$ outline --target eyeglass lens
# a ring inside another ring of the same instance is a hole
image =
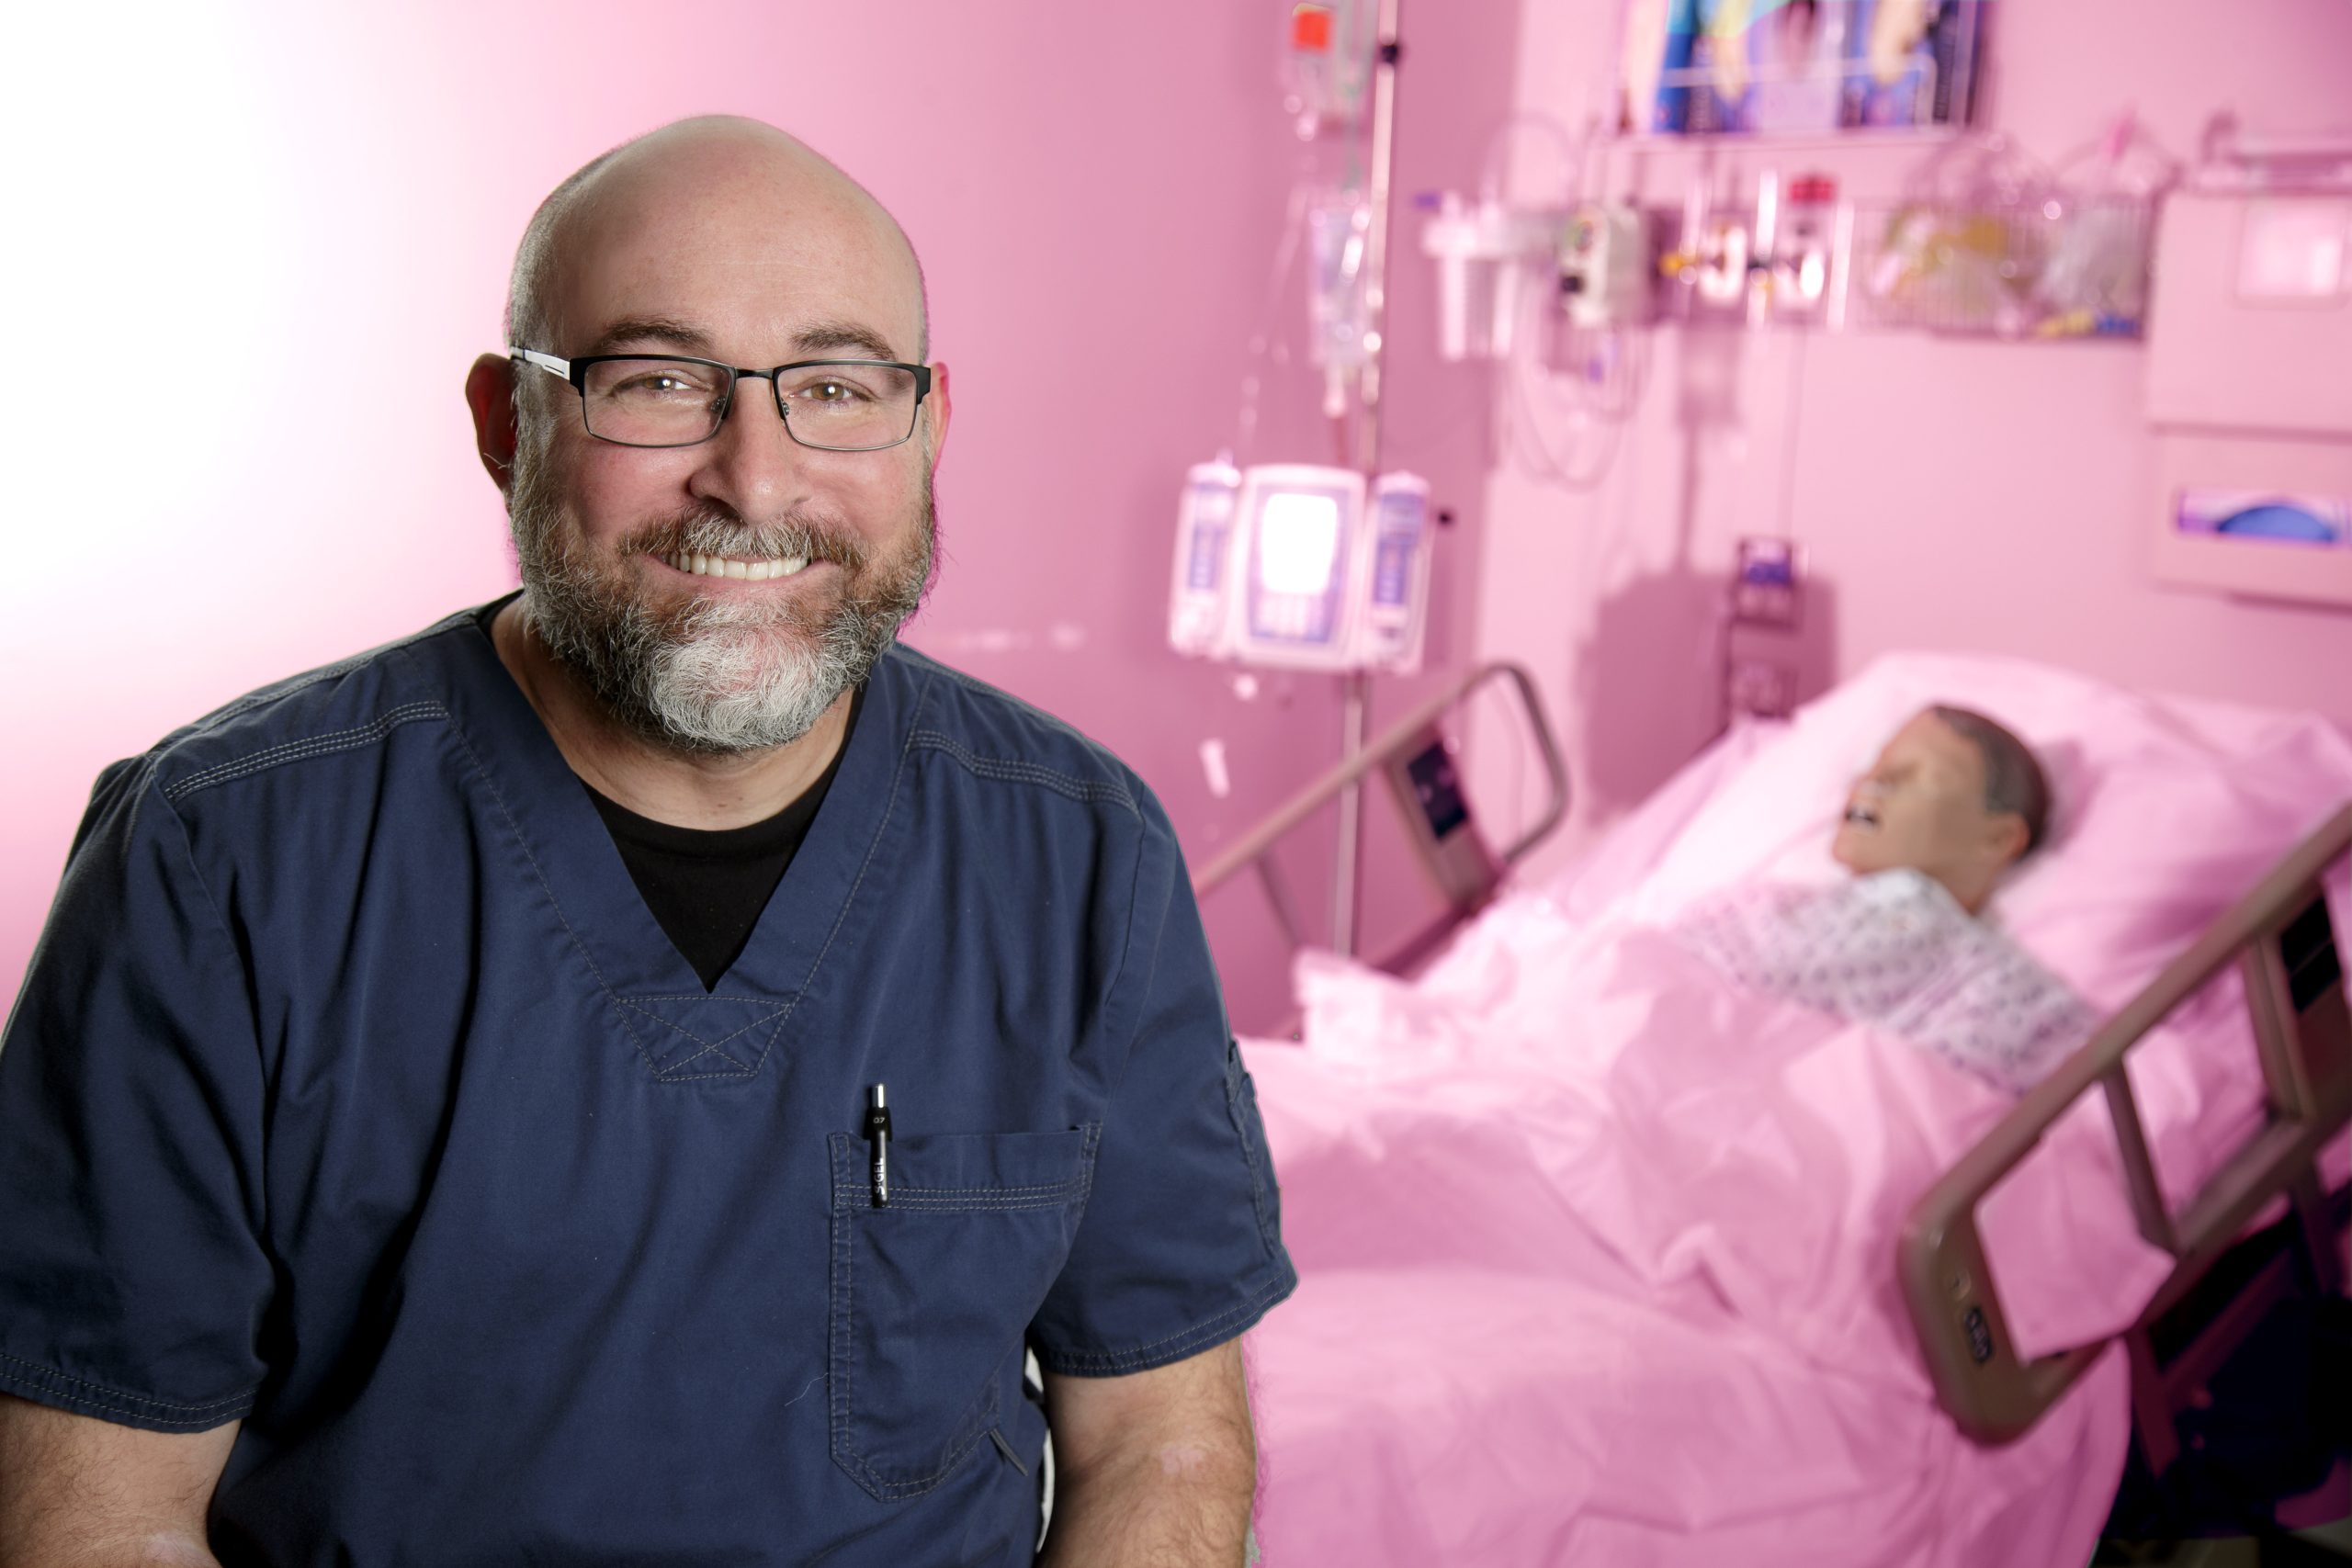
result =
[[[718,367],[697,361],[650,357],[605,361],[587,367],[582,390],[589,432],[608,442],[648,446],[692,446],[715,436],[728,408],[729,375]],[[916,379],[910,372],[893,367],[852,361],[803,366],[778,372],[774,388],[791,435],[804,446],[834,450],[870,449],[896,445],[911,434],[916,405]]]

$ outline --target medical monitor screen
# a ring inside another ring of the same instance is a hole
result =
[[[2174,525],[2180,534],[2324,548],[2352,548],[2352,498],[2222,489],[2188,489],[2178,494]]]
[[[1279,492],[1266,496],[1261,509],[1257,556],[1260,587],[1268,593],[1320,597],[1329,588],[1337,562],[1340,531],[1340,508],[1338,499],[1327,493]]]

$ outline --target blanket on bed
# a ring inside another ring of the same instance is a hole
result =
[[[1306,1284],[1255,1335],[1259,1414],[1269,1472],[1261,1530],[1271,1562],[1960,1564],[2085,1561],[2123,1461],[2123,1400],[2073,1400],[2015,1448],[1985,1451],[1959,1436],[1936,1404],[1893,1279],[1894,1243],[1911,1201],[2009,1102],[2003,1091],[1891,1035],[1733,982],[1665,932],[1607,919],[1576,922],[1532,897],[1493,916],[1438,975],[1416,987],[1324,958],[1302,964],[1306,1047],[1250,1046],[1248,1056],[1283,1187],[1285,1234]],[[2002,1225],[2020,1263],[1998,1281],[2032,1318],[2037,1292],[2068,1313],[2098,1179],[2063,1155],[2013,1187]]]

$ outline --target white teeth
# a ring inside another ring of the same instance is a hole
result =
[[[682,552],[663,558],[666,564],[677,570],[690,574],[755,581],[791,577],[804,570],[808,563],[806,557],[767,558],[748,560]]]

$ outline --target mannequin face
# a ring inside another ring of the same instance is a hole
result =
[[[1853,786],[1831,850],[1834,858],[1858,874],[1899,868],[1917,870],[1940,882],[1971,914],[1982,909],[2000,874],[2023,853],[2028,836],[2021,816],[1990,811],[1985,807],[1986,778],[1984,759],[1974,743],[1930,713],[1922,713],[1905,724],[1887,744],[1869,771]]]

